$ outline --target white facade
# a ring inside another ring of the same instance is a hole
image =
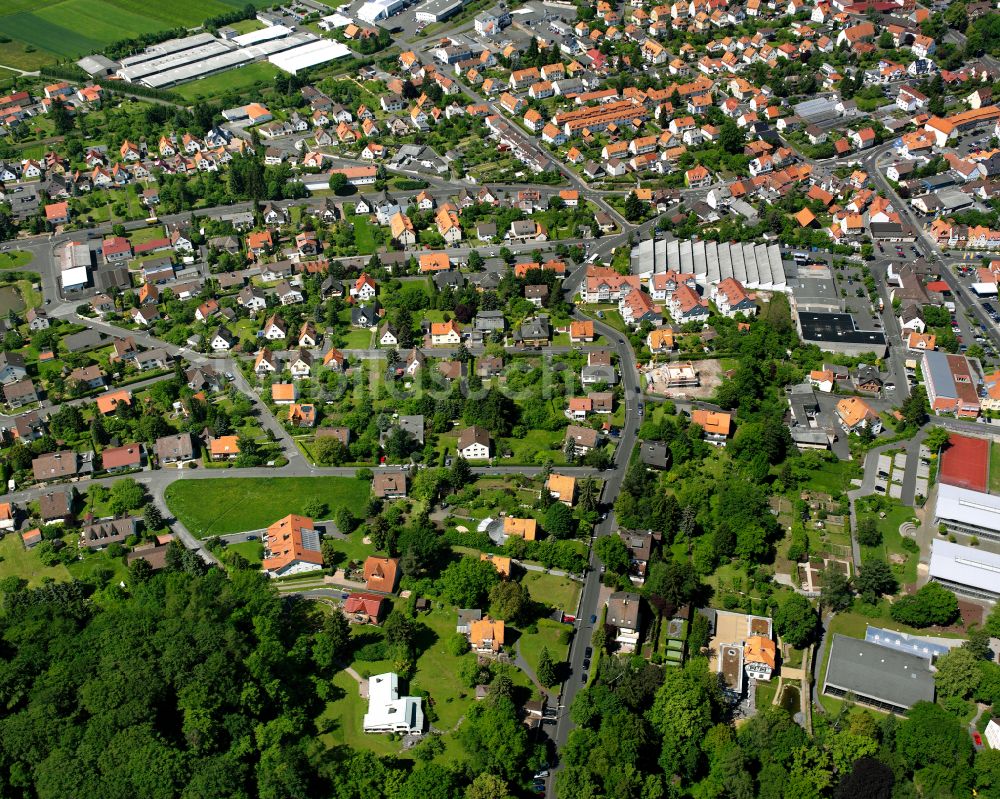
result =
[[[995,719],[991,719],[988,724],[985,731],[985,737],[988,744],[991,749],[1000,749],[1000,723]]]
[[[490,446],[475,442],[458,451],[460,455],[467,460],[481,460],[490,458]]]
[[[423,733],[424,721],[421,697],[399,697],[398,676],[394,673],[385,673],[369,677],[368,689],[369,701],[368,712],[364,715],[363,726],[365,732],[374,733],[394,733],[418,735]]]

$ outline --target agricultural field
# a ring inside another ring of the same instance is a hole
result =
[[[166,498],[169,509],[192,534],[200,538],[261,529],[290,513],[304,513],[306,505],[313,499],[325,503],[331,516],[339,507],[363,508],[369,496],[369,484],[353,478],[343,477],[306,478],[220,478],[183,480],[172,483],[167,489]]]
[[[240,3],[229,0],[204,0],[196,4],[180,0],[67,0],[7,0],[0,11],[0,29],[11,39],[58,56],[77,57],[93,52],[112,42],[142,34],[180,26],[197,26],[208,17],[225,13],[239,7]]]

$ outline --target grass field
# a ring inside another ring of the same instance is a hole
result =
[[[45,577],[60,581],[66,581],[70,580],[70,574],[66,567],[60,564],[52,567],[44,567],[40,561],[36,550],[25,550],[19,535],[13,534],[7,534],[0,542],[0,579],[11,576],[15,576],[27,580],[30,587],[34,587],[40,585]]]
[[[328,507],[330,516],[343,505],[357,512],[364,507],[369,495],[369,483],[346,477],[305,478],[220,478],[208,480],[183,480],[172,483],[166,491],[167,504],[173,514],[196,536],[201,538],[264,528],[289,513],[304,513],[306,505],[312,500],[323,501]]]
[[[271,84],[279,69],[268,62],[258,62],[174,87],[170,90],[185,100],[194,101],[215,98],[232,91],[239,92]]]
[[[1000,493],[1000,444],[993,442],[990,448],[989,471],[988,492],[995,494]]]
[[[34,259],[30,252],[22,250],[7,251],[9,252],[0,253],[0,269],[18,269],[28,264]]]
[[[20,41],[11,41],[0,43],[0,62],[13,68],[28,71],[33,71],[50,64],[56,60],[54,55],[46,51],[39,50],[33,46]],[[4,78],[9,76],[5,73]]]
[[[535,571],[529,571],[523,575],[521,582],[528,589],[533,600],[542,604],[551,609],[562,610],[567,613],[575,613],[579,595],[579,584],[567,578]]]
[[[208,17],[228,12],[241,5],[233,0],[203,0],[197,4],[181,0],[37,0],[7,0],[0,8],[0,29],[11,39],[60,56],[78,56],[101,49],[103,45],[139,34],[201,23]]]

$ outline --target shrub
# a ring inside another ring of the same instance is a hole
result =
[[[387,649],[385,643],[381,641],[376,641],[364,645],[357,650],[355,654],[355,659],[362,662],[373,662],[387,659]]]

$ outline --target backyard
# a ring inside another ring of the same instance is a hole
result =
[[[59,581],[69,581],[70,573],[66,567],[60,564],[55,566],[47,567],[42,564],[37,549],[25,549],[18,534],[7,534],[0,542],[0,579],[11,577],[18,577],[28,581],[29,587],[36,587],[47,579]]]
[[[340,507],[348,507],[357,511],[364,508],[369,495],[369,483],[347,477],[302,477],[298,478],[225,478],[180,480],[171,484],[166,491],[166,499],[169,509],[192,534],[200,538],[261,529],[290,513],[304,514],[306,506],[313,500],[326,504],[329,517]]]

